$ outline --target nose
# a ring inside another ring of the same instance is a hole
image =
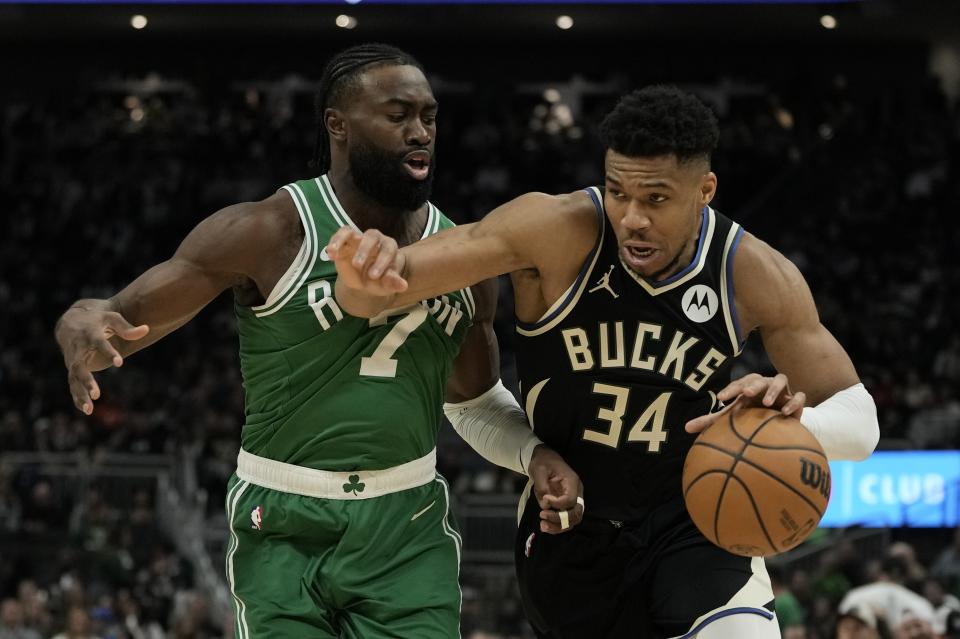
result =
[[[651,219],[644,209],[635,201],[631,201],[628,205],[626,212],[621,221],[621,225],[626,229],[632,231],[643,231],[647,229],[651,226]]]
[[[415,118],[407,128],[405,141],[408,145],[415,146],[427,146],[431,140],[431,132],[423,123],[420,118]]]

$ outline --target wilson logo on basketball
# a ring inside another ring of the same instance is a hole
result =
[[[801,457],[800,459],[801,465],[800,479],[802,483],[818,490],[823,496],[828,498],[830,494],[830,473],[817,463]]]

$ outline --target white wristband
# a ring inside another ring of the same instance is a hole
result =
[[[534,449],[542,443],[531,430],[525,414],[512,394],[498,380],[497,384],[478,397],[464,402],[444,404],[444,413],[460,436],[483,457],[495,464],[526,475]]]
[[[818,440],[829,460],[863,460],[873,452],[879,440],[879,428],[875,403],[861,382],[849,388],[840,391],[814,407],[805,407],[801,414],[800,421]]]

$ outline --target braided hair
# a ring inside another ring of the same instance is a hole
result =
[[[393,46],[377,43],[369,43],[354,46],[340,52],[328,62],[322,74],[315,101],[316,108],[317,132],[312,167],[322,173],[329,171],[331,162],[330,141],[324,120],[325,110],[340,101],[349,90],[357,86],[359,77],[362,72],[374,66],[414,66],[424,72],[422,65],[411,55]]]

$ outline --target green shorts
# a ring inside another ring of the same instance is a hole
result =
[[[235,608],[235,636],[239,639],[281,638],[446,639],[459,637],[461,594],[458,582],[461,540],[450,511],[449,490],[445,480],[429,466],[425,483],[389,492],[396,473],[326,473],[292,466],[297,476],[287,483],[284,470],[269,459],[270,472],[244,472],[243,452],[239,469],[229,482],[226,504],[230,533],[225,566]],[[328,497],[319,497],[278,490],[277,486]],[[423,464],[412,483],[425,480]],[[304,474],[322,474],[319,483]]]

